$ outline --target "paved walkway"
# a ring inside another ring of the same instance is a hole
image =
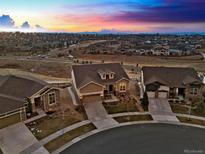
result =
[[[35,116],[32,118],[25,120],[24,123],[26,124],[36,120],[42,118],[46,116],[46,113],[41,109],[37,109],[37,113],[40,115]]]
[[[149,110],[154,120],[160,122],[179,122],[179,121],[175,115],[172,111],[167,99],[159,98],[149,98]]]
[[[23,151],[34,144],[38,144],[38,141],[24,124],[25,123],[19,123],[17,124],[16,124],[0,130],[0,144],[2,151],[3,149],[4,154],[12,154],[23,153],[27,154],[35,153],[48,154],[48,151],[43,147],[39,146],[36,148],[28,150],[30,151],[21,152]]]
[[[84,104],[85,110],[89,120],[99,129],[107,127],[113,127],[111,126],[116,125],[119,123],[116,121],[108,115],[104,107],[101,102],[87,102]]]
[[[138,84],[137,81],[133,80],[132,79],[129,83],[130,95],[137,101],[136,105],[138,110],[141,112],[143,112],[144,111],[139,101],[139,96],[137,96],[137,93],[136,84]],[[141,94],[142,92],[139,93]],[[141,88],[139,89],[141,90]]]
[[[76,106],[80,105],[78,104],[74,93],[73,92],[72,87],[68,87],[68,91],[71,97],[72,101],[75,106]]]
[[[125,112],[123,113],[119,113],[111,114],[108,116],[113,117],[117,117],[124,116],[137,115],[146,115],[151,113],[147,112]]]
[[[144,92],[143,86],[142,86],[141,82],[138,82],[138,83],[140,90],[140,98],[143,98]]]

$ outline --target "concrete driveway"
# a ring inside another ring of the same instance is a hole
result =
[[[4,153],[5,154],[15,154],[20,153],[31,146],[38,143],[38,141],[28,129],[23,123],[19,123],[17,124],[16,124],[0,130],[0,146]],[[33,149],[29,150],[28,150],[25,152],[22,153],[35,153],[48,154],[48,151],[43,147],[39,146]]]
[[[85,110],[89,120],[98,128],[101,128],[110,127],[114,125],[117,125],[118,124],[113,118],[109,117],[109,116],[106,111],[103,105],[102,106],[102,102],[98,101],[93,101],[93,99],[91,99],[92,101],[90,102],[86,101],[88,102],[84,103]]]
[[[169,103],[167,99],[163,98],[149,98],[149,112],[150,112],[152,116],[155,121],[164,122],[179,122],[179,121],[176,117],[172,111]]]

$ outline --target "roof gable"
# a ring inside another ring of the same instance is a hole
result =
[[[80,88],[85,85],[89,83],[90,82],[94,82],[101,85],[105,85],[106,84],[115,82],[123,78],[129,80],[129,78],[126,73],[122,67],[119,63],[107,63],[103,64],[98,64],[80,65],[75,65],[72,67],[74,75],[77,88]],[[107,79],[102,80],[99,74],[99,70],[102,70],[100,71],[101,73],[103,69],[104,70],[103,73],[106,69],[106,72],[111,72],[115,74],[114,78],[105,80]]]
[[[202,82],[197,73],[193,68],[188,68],[170,67],[144,67],[142,68],[144,80],[145,85],[147,85],[153,82],[158,82],[170,87],[183,87],[186,85],[184,84],[189,84],[195,82],[199,82],[197,83],[202,84]]]

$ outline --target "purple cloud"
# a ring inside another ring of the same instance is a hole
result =
[[[156,6],[133,6],[137,9],[132,8],[132,11],[121,11],[121,12],[114,15],[109,18],[108,21],[115,21],[119,22],[122,21],[131,23],[144,22],[159,23],[188,23],[205,22],[205,1],[203,0],[195,0],[197,1],[189,0],[168,0],[166,1],[160,5]]]

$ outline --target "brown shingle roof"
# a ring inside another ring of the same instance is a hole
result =
[[[24,107],[26,102],[25,100],[20,99],[6,95],[0,94],[0,115],[4,113],[13,111],[20,108]]]
[[[3,94],[19,98],[23,99],[24,98],[32,96],[34,94],[47,85],[46,84],[46,83],[33,78],[23,77],[11,75],[8,75],[3,77],[0,82],[0,93]]]
[[[30,97],[45,87],[46,87],[47,83],[34,78],[29,77],[25,77],[10,75],[6,75],[8,76],[0,76],[0,114],[14,110],[24,106],[26,102],[27,101],[25,101],[27,97]]]
[[[77,88],[80,88],[88,83],[92,81],[103,85],[115,82],[119,80],[124,78],[129,80],[129,78],[128,76],[121,65],[118,63],[105,63],[103,64],[98,64],[80,65],[75,65],[72,67],[75,78]],[[104,70],[115,73],[114,78],[115,79],[103,80],[101,79],[99,74],[99,70]]]
[[[158,82],[164,85],[171,87],[183,87],[186,85],[184,84],[194,83],[192,82],[202,83],[202,82],[194,68],[188,68],[170,67],[143,67],[142,69],[143,73],[144,83],[146,85],[156,82]]]

